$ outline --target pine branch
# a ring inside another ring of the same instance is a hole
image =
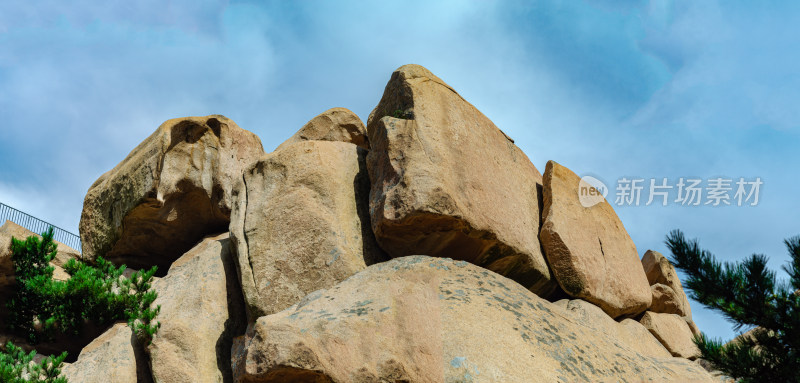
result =
[[[5,350],[0,350],[0,382],[7,383],[67,383],[66,378],[60,377],[62,364],[67,355],[66,351],[57,357],[48,357],[38,363],[33,362],[36,352],[25,353],[22,349],[16,346],[9,341],[5,346]]]
[[[800,290],[800,236],[795,236],[784,241],[791,259],[788,265],[782,266],[782,269],[790,275],[790,283],[794,290]]]
[[[117,320],[130,320],[131,328],[150,340],[160,326],[155,320],[160,307],[151,307],[157,296],[156,291],[150,291],[156,266],[149,270],[136,272],[129,278],[122,277],[126,266],[117,267],[99,256],[94,267],[74,259],[69,260],[63,267],[71,277],[65,281],[52,280],[54,268],[48,264],[56,255],[56,246],[52,239],[53,233],[52,228],[42,234],[42,240],[35,236],[30,236],[24,241],[12,239],[12,258],[17,278],[14,294],[7,306],[10,318],[9,329],[13,332],[26,337],[33,344],[54,338],[56,334],[80,335],[86,321],[102,326]]]
[[[686,240],[682,232],[676,230],[667,235],[666,243],[672,253],[671,263],[687,275],[685,285],[693,299],[721,313],[734,324],[734,328],[738,330],[745,326],[755,326],[753,330],[726,344],[707,338],[705,334],[695,339],[703,359],[707,360],[717,369],[742,382],[782,381],[793,382],[800,381],[800,354],[800,294],[795,292],[800,273],[800,237],[794,237],[785,241],[792,258],[791,264],[783,269],[789,272],[791,288],[784,282],[778,283],[774,272],[767,268],[768,257],[757,253],[738,263],[719,262],[710,252],[701,249],[697,240]]]
[[[753,255],[741,264],[721,263],[710,252],[701,249],[697,240],[687,241],[682,232],[675,230],[668,235],[666,242],[672,253],[671,261],[675,267],[683,271],[687,276],[685,284],[693,299],[719,312],[734,324],[736,331],[746,326],[760,326],[775,329],[774,316],[775,309],[772,297],[775,280],[774,272],[766,269],[767,258],[762,255]]]

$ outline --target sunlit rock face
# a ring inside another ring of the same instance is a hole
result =
[[[180,118],[167,121],[139,145],[116,167],[103,175],[91,186],[85,198],[80,224],[80,231],[85,259],[92,260],[102,256],[116,263],[139,269],[157,265],[162,275],[172,262],[186,252],[205,236],[227,230],[231,208],[231,191],[243,168],[264,153],[261,142],[255,134],[240,128],[232,121],[222,116]]]
[[[371,180],[370,207],[373,230],[381,247],[394,257],[418,254],[462,259],[487,268],[517,281],[537,294],[548,295],[554,290],[555,284],[542,254],[538,236],[540,220],[540,194],[541,174],[518,147],[485,116],[443,81],[419,65],[405,65],[394,72],[377,107],[372,111],[367,125],[370,147],[367,163]]]
[[[232,356],[235,382],[278,382],[287,381],[332,382],[404,381],[411,382],[499,382],[618,381],[624,379],[633,381],[709,382],[713,379],[703,368],[686,359],[642,354],[640,347],[633,347],[598,329],[596,325],[584,322],[562,308],[539,297],[515,282],[488,270],[463,261],[422,256],[408,256],[371,266],[332,288],[315,292],[284,311],[257,319],[234,347]]]

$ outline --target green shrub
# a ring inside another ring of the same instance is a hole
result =
[[[7,383],[67,383],[67,379],[63,377],[58,377],[61,373],[61,366],[67,355],[66,351],[59,356],[46,358],[39,363],[32,362],[36,353],[32,351],[26,354],[22,349],[9,342],[5,347],[5,350],[0,350],[0,382]]]
[[[392,114],[391,116],[398,119],[409,119],[409,113],[404,110],[400,109],[396,109]]]
[[[90,323],[99,326],[106,325],[118,320],[126,320],[144,343],[148,344],[161,324],[154,321],[160,309],[151,307],[157,296],[156,292],[149,291],[156,266],[147,271],[137,271],[127,278],[122,276],[125,269],[124,265],[117,267],[99,257],[95,267],[73,259],[64,264],[64,270],[72,277],[65,281],[52,280],[54,268],[48,264],[56,256],[56,246],[52,240],[53,232],[51,228],[42,234],[42,240],[35,236],[28,237],[25,241],[12,239],[11,250],[17,281],[14,294],[7,307],[10,313],[9,330],[25,337],[32,343],[51,340],[58,334],[80,335],[85,325]]]

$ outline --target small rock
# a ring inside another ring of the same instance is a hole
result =
[[[663,313],[676,314],[680,316],[686,316],[687,312],[686,308],[687,302],[677,293],[670,287],[660,283],[656,283],[651,286],[651,289],[653,298],[651,306],[649,310],[658,313]]]
[[[674,356],[691,359],[696,358],[699,354],[699,350],[693,341],[693,337],[692,332],[685,320],[676,314],[655,313],[647,311],[640,320],[640,321],[664,346]]]
[[[666,257],[660,253],[649,249],[644,255],[641,262],[649,283],[652,287],[659,284],[667,287],[672,291],[671,293],[663,287],[653,288],[653,306],[650,311],[661,313],[669,313],[687,317],[691,321],[691,313],[690,304],[681,284],[680,280],[674,268]],[[656,304],[656,300],[661,301]]]
[[[562,306],[569,315],[578,322],[588,327],[595,329],[610,338],[615,339],[625,346],[643,355],[657,357],[670,357],[671,355],[657,339],[641,324],[633,319],[627,318],[619,322],[610,317],[600,308],[588,302],[581,300],[571,300],[563,299],[556,303]]]
[[[368,150],[370,149],[364,124],[356,114],[345,108],[332,108],[315,117],[307,123],[295,134],[276,148],[276,151],[298,142],[310,140],[348,142]]]

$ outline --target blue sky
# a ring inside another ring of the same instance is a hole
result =
[[[667,253],[663,240],[668,231],[679,228],[724,260],[738,260],[754,252],[767,254],[774,270],[789,260],[781,240],[800,233],[798,181],[800,130],[800,2],[678,1],[447,1],[359,2],[153,1],[51,1],[0,2],[0,164],[0,201],[76,232],[84,196],[89,186],[167,119],[191,115],[223,114],[260,136],[266,150],[272,150],[318,113],[332,107],[348,107],[364,119],[378,102],[392,70],[408,62],[424,65],[456,89],[516,141],[541,171],[551,158],[581,174],[597,177],[613,189],[619,178],[667,178],[673,185],[678,178],[762,178],[758,206],[620,206],[616,209],[642,255],[648,248]],[[699,328],[714,336],[731,338],[730,324],[695,303],[693,309]]]

